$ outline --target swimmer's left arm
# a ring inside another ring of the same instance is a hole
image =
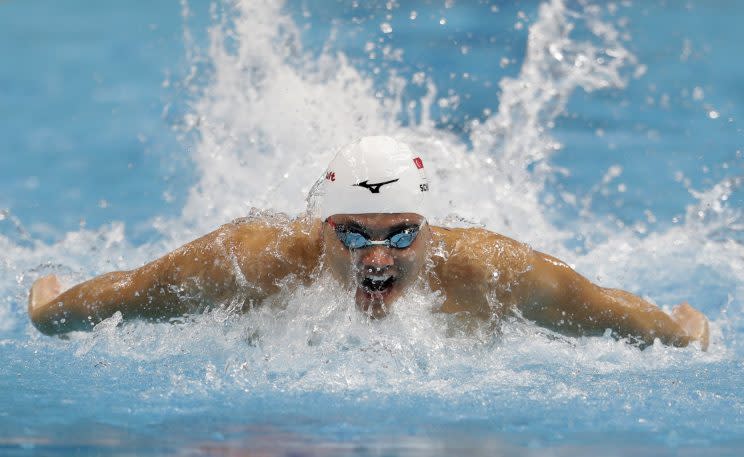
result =
[[[603,288],[593,283],[559,260],[534,250],[528,260],[529,266],[518,287],[521,313],[527,318],[560,331],[581,335],[600,334],[608,328],[621,337],[636,338],[651,345],[656,337],[666,345],[685,346],[695,340],[699,340],[703,350],[707,349],[709,332],[707,320],[703,314],[686,303],[676,307],[671,316],[656,306],[631,293],[617,289]]]

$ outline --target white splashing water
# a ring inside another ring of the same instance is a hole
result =
[[[690,208],[684,224],[644,237],[588,217],[577,222],[577,230],[603,239],[581,255],[564,247],[571,234],[556,228],[541,197],[551,172],[550,156],[561,147],[550,135],[550,127],[574,91],[619,90],[626,84],[624,73],[636,63],[611,24],[602,21],[598,7],[570,10],[559,0],[544,3],[530,28],[527,54],[518,77],[502,80],[498,112],[470,130],[472,148],[451,134],[435,129],[426,114],[418,124],[404,127],[398,120],[405,81],[390,77],[391,98],[376,97],[372,80],[354,67],[343,54],[324,53],[314,59],[302,50],[298,28],[277,1],[244,0],[237,3],[211,28],[205,58],[212,67],[208,83],[199,89],[186,123],[195,139],[192,158],[200,181],[192,188],[181,218],[160,225],[167,241],[160,245],[130,246],[120,225],[70,234],[58,244],[22,247],[0,237],[0,250],[8,254],[2,265],[2,289],[18,291],[0,305],[2,330],[28,325],[24,319],[6,318],[13,303],[22,303],[30,282],[42,272],[59,271],[70,281],[117,268],[133,267],[255,207],[295,214],[304,212],[308,193],[336,148],[361,135],[383,133],[403,138],[426,158],[432,183],[433,221],[451,224],[478,224],[530,243],[565,260],[592,279],[600,278],[603,285],[651,292],[661,305],[694,298],[714,319],[712,350],[708,352],[655,346],[643,352],[610,338],[564,338],[524,323],[510,322],[497,331],[459,319],[429,313],[442,298],[420,289],[410,294],[389,319],[369,323],[323,279],[311,289],[287,290],[270,305],[239,317],[218,309],[179,324],[134,324],[117,328],[116,316],[89,334],[77,334],[71,343],[79,357],[123,357],[133,361],[155,362],[190,353],[199,374],[195,381],[205,390],[229,386],[242,389],[357,390],[434,393],[448,396],[481,389],[509,391],[522,385],[544,390],[544,399],[581,397],[591,386],[562,384],[551,373],[587,372],[609,374],[715,362],[729,357],[733,347],[744,295],[744,248],[727,235],[743,219],[721,202],[742,182],[734,180],[696,194],[700,204]],[[696,276],[726,292],[727,303],[706,303],[696,289]],[[574,39],[570,32],[577,21],[593,32],[588,41]],[[421,101],[427,111],[435,89],[430,83],[428,95]],[[173,377],[172,389],[183,388],[184,378]],[[60,265],[44,264],[48,258],[62,259]]]

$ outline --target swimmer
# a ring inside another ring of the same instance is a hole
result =
[[[248,310],[292,284],[310,285],[327,272],[353,298],[358,310],[376,320],[393,311],[406,291],[416,283],[441,294],[444,300],[438,312],[466,313],[479,319],[496,320],[515,313],[538,324],[569,335],[601,335],[609,328],[616,337],[634,340],[644,347],[658,339],[666,345],[685,346],[696,340],[704,351],[708,345],[709,333],[707,317],[685,302],[673,309],[671,315],[630,292],[600,287],[582,276],[564,262],[507,237],[479,228],[447,228],[428,225],[426,199],[429,188],[424,161],[405,144],[385,136],[363,137],[340,150],[317,185],[320,194],[319,217],[303,216],[280,223],[261,217],[234,221],[153,261],[133,270],[107,273],[65,290],[56,275],[41,277],[31,287],[27,308],[32,322],[45,335],[88,329],[119,311],[125,319],[138,318],[159,320],[180,316],[239,299],[243,310]]]

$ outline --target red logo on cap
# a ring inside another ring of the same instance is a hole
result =
[[[336,178],[335,172],[330,171],[328,172],[327,173],[325,179],[328,180],[333,181],[331,182],[335,181],[335,176]]]
[[[424,166],[421,158],[419,157],[417,157],[413,159],[413,161],[418,170],[419,169],[422,169]]]

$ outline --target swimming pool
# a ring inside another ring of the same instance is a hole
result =
[[[3,454],[375,455],[739,455],[744,447],[744,390],[742,131],[744,66],[738,60],[742,6],[689,3],[478,2],[390,3],[244,1],[234,4],[132,2],[118,6],[81,2],[18,2],[0,2],[2,134],[0,181],[0,446]],[[38,275],[54,272],[73,282],[110,270],[134,267],[256,207],[297,214],[334,148],[360,135],[379,132],[406,137],[431,163],[435,223],[485,226],[562,258],[595,282],[636,292],[666,307],[687,299],[712,319],[712,340],[709,352],[655,345],[643,351],[608,337],[570,339],[515,319],[494,331],[428,312],[441,298],[414,291],[390,318],[370,324],[325,284],[284,294],[280,306],[236,316],[220,309],[176,322],[120,324],[115,316],[92,331],[63,339],[43,337],[27,321],[26,290]]]

